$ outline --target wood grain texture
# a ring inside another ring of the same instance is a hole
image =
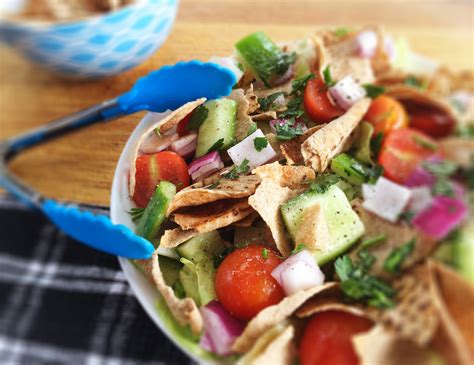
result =
[[[59,78],[26,62],[9,49],[0,48],[0,139],[6,138],[114,96],[128,89],[137,78],[162,65],[195,58],[205,60],[212,55],[228,55],[237,39],[254,30],[263,30],[277,41],[289,40],[304,36],[316,28],[331,25],[345,25],[382,24],[395,35],[406,37],[416,50],[458,69],[474,68],[473,31],[474,7],[471,1],[420,0],[416,1],[336,0],[315,1],[289,0],[181,0],[180,11],[171,35],[162,48],[144,64],[119,76],[93,81],[74,81]],[[138,114],[105,124],[95,126],[25,152],[12,162],[12,169],[25,181],[46,195],[60,200],[102,205],[108,205],[112,179],[116,162],[129,135],[143,114]]]

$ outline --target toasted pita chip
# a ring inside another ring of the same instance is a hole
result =
[[[397,291],[396,306],[390,309],[373,310],[377,322],[381,323],[386,329],[395,334],[398,338],[408,340],[413,342],[420,346],[426,346],[434,336],[439,323],[439,315],[433,299],[434,283],[427,265],[423,265],[416,268],[412,271],[402,276],[393,283],[393,287]]]
[[[474,363],[474,316],[472,310],[474,307],[474,288],[472,284],[467,282],[458,274],[438,263],[431,261],[429,264],[430,272],[435,283],[433,302],[437,309],[440,316],[440,327],[433,341],[433,347],[439,351],[445,357],[449,364],[459,364],[466,365]]]
[[[173,213],[173,220],[184,230],[194,230],[203,233],[227,226],[244,218],[253,212],[253,210],[248,203],[247,198],[241,198],[239,199],[230,199],[222,200],[202,205],[182,209],[178,212]]]
[[[301,146],[301,152],[306,165],[310,166],[317,172],[324,172],[328,166],[332,158],[336,155],[342,152],[349,147],[346,143],[357,126],[365,114],[369,107],[371,102],[369,98],[363,98],[355,103],[346,113],[312,134]]]
[[[420,232],[414,229],[404,222],[400,222],[396,224],[391,223],[366,210],[362,206],[361,201],[358,199],[353,201],[351,205],[358,215],[367,229],[362,239],[363,240],[385,235],[386,239],[378,244],[365,248],[377,258],[371,270],[376,275],[385,278],[394,277],[383,268],[384,260],[388,257],[393,250],[416,238],[416,241],[413,252],[402,262],[401,271],[408,269],[429,255],[437,247],[437,242],[425,236]],[[356,258],[358,250],[356,250],[351,254],[352,258]]]
[[[224,199],[234,199],[246,197],[254,193],[260,182],[260,177],[253,175],[241,175],[236,179],[228,179],[222,178],[212,186],[208,185],[207,182],[198,182],[178,192],[173,199],[168,210],[168,215],[177,210],[188,207],[201,205]]]
[[[248,101],[249,106],[248,109],[248,114],[251,114],[258,110],[260,106],[258,102],[258,98],[256,94],[255,96],[253,85],[252,83],[249,88],[245,90],[245,95]]]
[[[201,233],[195,230],[184,230],[179,227],[170,230],[166,230],[163,235],[160,239],[160,246],[166,248],[173,248],[178,246],[188,240],[201,234]]]
[[[412,342],[398,338],[381,326],[379,325],[373,327],[370,331],[355,335],[352,340],[354,345],[354,348],[358,356],[360,365],[399,365],[403,364],[424,365],[440,365],[439,358],[427,349],[416,345]]]
[[[301,152],[301,146],[312,134],[326,125],[327,124],[323,124],[308,129],[302,136],[299,136],[289,141],[281,143],[280,148],[283,155],[286,159],[288,164],[291,165],[300,164],[304,164],[304,159]]]
[[[246,138],[250,133],[254,124],[251,117],[249,115],[250,103],[245,94],[244,89],[234,89],[228,97],[226,98],[236,101],[237,104],[236,129],[234,133],[234,136],[237,142],[238,142]]]
[[[462,167],[467,168],[471,165],[474,154],[474,139],[470,138],[449,137],[441,140],[439,142],[441,149],[445,158],[454,162]]]
[[[198,335],[203,331],[203,318],[195,302],[190,298],[181,299],[177,298],[172,288],[166,284],[158,262],[158,255],[156,250],[148,261],[151,261],[148,266],[145,266],[145,269],[152,278],[158,290],[165,300],[171,312],[181,326],[189,325],[194,335]]]
[[[248,200],[249,204],[257,211],[270,229],[279,252],[285,257],[289,256],[291,244],[286,235],[280,212],[280,206],[303,191],[299,190],[292,190],[285,187],[281,187],[279,183],[271,179],[263,179],[260,185],[257,189],[254,195],[250,196]]]
[[[428,88],[429,91],[442,96],[447,96],[451,94],[456,91],[462,90],[470,92],[474,92],[474,71],[470,70],[459,71],[455,71],[451,70],[445,66],[442,66],[437,69],[429,83]]]
[[[137,142],[130,169],[129,186],[129,195],[133,196],[135,192],[136,178],[135,176],[136,172],[136,167],[135,162],[138,156],[141,145],[151,132],[158,128],[160,133],[163,134],[175,127],[180,121],[190,113],[197,107],[205,102],[206,100],[204,97],[195,101],[187,103],[172,112],[152,126],[145,132]]]
[[[297,352],[293,341],[295,330],[293,326],[289,325],[280,333],[274,338],[262,349],[260,354],[255,354],[255,356],[247,361],[239,361],[237,365],[290,365],[294,364],[294,360]]]
[[[266,308],[259,312],[247,325],[243,333],[237,338],[232,347],[233,351],[241,353],[244,353],[250,350],[252,346],[259,337],[268,330],[277,324],[285,320],[299,307],[307,300],[317,294],[333,289],[338,284],[331,282],[323,285],[300,291],[290,296],[284,298],[280,303]]]
[[[261,179],[270,179],[279,183],[283,187],[288,187],[292,189],[301,188],[304,183],[315,179],[315,174],[313,170],[305,166],[294,166],[282,165],[278,162],[274,162],[274,163],[263,165],[256,168],[251,172],[257,175]]]

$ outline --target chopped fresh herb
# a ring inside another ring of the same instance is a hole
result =
[[[370,146],[371,149],[376,159],[380,152],[382,145],[384,137],[383,133],[381,132],[380,132],[376,134],[371,141]]]
[[[293,255],[305,249],[305,245],[303,244],[299,244],[291,251],[291,255]]]
[[[346,27],[339,27],[334,30],[333,33],[336,37],[343,37],[349,34],[350,33],[350,29]]]
[[[367,167],[368,177],[368,183],[371,184],[375,184],[379,178],[381,176],[382,176],[384,169],[382,165],[377,164],[372,167],[368,168]]]
[[[346,255],[337,259],[334,265],[337,274],[341,281],[341,288],[345,295],[350,299],[364,302],[371,306],[379,308],[389,308],[394,306],[394,301],[395,291],[384,281],[370,274],[369,271],[375,261],[375,257],[364,249],[358,252],[358,261],[353,263],[350,257]]]
[[[416,213],[412,211],[404,211],[406,212],[402,212],[399,217],[401,217],[399,218],[409,224],[411,224],[411,222],[416,215]]]
[[[326,192],[329,188],[331,186],[339,182],[340,181],[340,177],[338,175],[330,173],[325,173],[317,176],[310,186],[310,189],[320,194],[322,194]]]
[[[132,221],[135,223],[139,221],[143,214],[145,210],[145,208],[132,208],[129,212],[129,213],[131,216]]]
[[[222,181],[218,180],[216,181],[208,186],[207,185],[207,189],[213,189],[217,188],[220,184],[220,182]]]
[[[293,81],[292,84],[292,90],[290,94],[291,95],[297,95],[302,94],[306,86],[307,82],[315,77],[313,73],[307,75]]]
[[[199,105],[192,113],[190,119],[187,125],[187,129],[190,130],[195,130],[197,131],[201,125],[206,119],[208,115],[209,111],[204,105]]]
[[[454,197],[455,193],[454,188],[450,180],[445,178],[437,178],[437,179],[433,185],[431,191],[432,189],[432,194],[436,196],[441,196]]]
[[[452,183],[449,179],[451,175],[452,175],[457,171],[458,167],[455,163],[447,161],[428,161],[423,164],[423,168],[428,172],[434,176],[436,180],[432,187],[432,191],[433,195],[454,196],[454,188]]]
[[[258,102],[260,106],[260,110],[265,111],[271,110],[276,99],[285,93],[281,92],[277,92],[272,94],[271,94],[266,97],[260,98],[258,98]]]
[[[299,136],[303,135],[304,131],[301,123],[297,123],[293,117],[284,123],[275,123],[276,135],[276,139],[283,141],[287,141]]]
[[[363,86],[367,94],[367,96],[373,99],[374,99],[385,92],[385,88],[384,87],[372,84],[364,84]]]
[[[385,234],[381,234],[379,235],[365,240],[361,243],[361,247],[366,248],[376,245],[386,240],[387,239],[387,235]]]
[[[266,137],[257,137],[253,139],[255,149],[260,152],[261,151],[268,146],[268,141]]]
[[[404,84],[410,86],[418,88],[423,88],[424,86],[421,80],[416,77],[412,75],[410,75],[404,80]]]
[[[229,179],[236,179],[242,174],[247,174],[250,169],[249,162],[246,158],[240,165],[236,165],[227,173],[223,175],[224,178]]]
[[[330,66],[328,65],[323,71],[323,78],[326,86],[329,87],[333,86],[336,83],[332,78],[330,70]]]
[[[268,252],[267,248],[263,248],[262,251],[262,256],[264,259],[268,259]]]
[[[400,268],[403,262],[413,251],[416,243],[416,239],[415,238],[399,247],[393,249],[389,256],[385,260],[383,266],[386,271],[392,273],[400,273]]]
[[[428,140],[417,135],[416,134],[413,138],[414,142],[420,146],[431,150],[434,151],[438,150],[437,149],[437,145]]]
[[[314,78],[314,74],[309,74],[305,76],[293,81],[292,86],[292,90],[290,94],[291,98],[287,103],[287,110],[280,114],[280,118],[299,118],[304,115],[304,110],[302,110],[301,106],[303,102],[303,95],[306,85],[309,80]]]
[[[217,151],[222,148],[222,147],[224,143],[224,138],[222,138],[218,140],[209,148],[210,149],[206,152],[208,153],[213,151]]]

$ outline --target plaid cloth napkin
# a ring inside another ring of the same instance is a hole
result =
[[[15,202],[0,197],[0,365],[69,364],[113,365],[130,364],[193,364],[190,360],[171,343],[149,318],[133,295],[115,257],[95,251],[75,242],[56,229],[41,214],[27,210]]]

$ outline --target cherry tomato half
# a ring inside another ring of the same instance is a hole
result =
[[[321,78],[317,76],[317,78],[309,80],[306,85],[304,93],[304,103],[305,111],[314,122],[322,124],[323,123],[327,123],[336,118],[342,115],[345,112],[333,104],[329,98],[326,86]]]
[[[385,176],[394,181],[400,183],[404,183],[417,167],[421,163],[430,156],[436,154],[439,148],[435,140],[421,132],[410,128],[405,128],[391,131],[386,137],[382,146],[378,159],[379,164],[383,166]]]
[[[299,348],[300,362],[301,365],[358,365],[358,359],[352,344],[351,340],[354,335],[358,333],[367,331],[373,326],[370,320],[349,313],[338,311],[326,311],[314,315],[306,326]]]
[[[435,138],[447,137],[454,132],[455,126],[455,121],[447,113],[431,108],[424,107],[407,103],[406,106],[408,113],[410,116],[410,127],[417,129]]]
[[[263,309],[269,306],[279,303],[284,298],[284,293],[277,281],[270,275],[274,268],[279,265],[282,261],[275,252],[260,245],[254,245],[241,248],[236,250],[227,256],[220,265],[217,270],[215,280],[215,286],[217,298],[227,310],[237,318],[247,320],[252,318]]]
[[[190,184],[190,178],[186,163],[182,157],[175,153],[170,151],[164,151],[156,154],[139,156],[135,162],[136,170],[135,177],[136,181],[133,199],[137,206],[142,208],[146,207],[159,182],[165,180],[170,182],[176,185],[178,191]]]
[[[192,112],[186,116],[178,123],[176,131],[179,136],[181,137],[185,135],[189,134],[189,130],[187,128],[189,122],[192,114]]]
[[[376,136],[381,133],[385,135],[393,130],[408,126],[408,117],[404,107],[400,102],[393,98],[385,95],[381,95],[373,100],[364,118],[367,121],[372,124],[374,128],[374,132],[373,136]]]

